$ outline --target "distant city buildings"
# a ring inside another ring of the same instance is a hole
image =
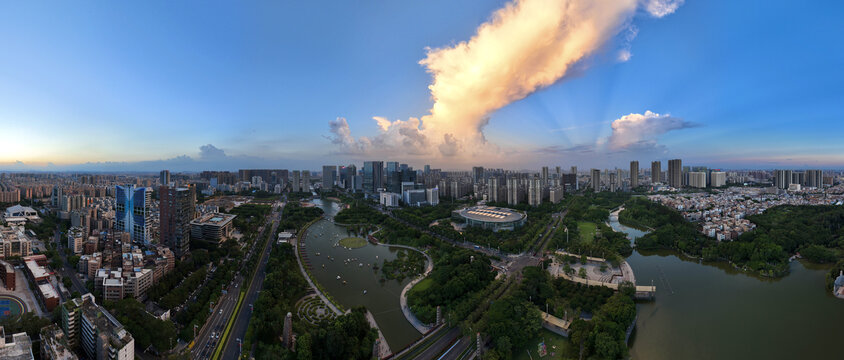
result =
[[[634,189],[638,187],[639,173],[639,162],[637,161],[631,161],[630,164],[630,189]]]
[[[336,183],[337,175],[337,166],[333,165],[327,165],[322,167],[322,188],[329,190],[334,188]]]
[[[710,173],[711,179],[710,183],[712,187],[721,187],[726,185],[726,173],[724,172],[716,172],[718,171]]]
[[[651,164],[651,182],[654,183],[660,183],[662,182],[662,178],[661,163],[660,161],[653,161]]]
[[[689,186],[696,188],[703,188],[707,187],[707,180],[705,172],[689,172]]]
[[[383,161],[365,161],[363,168],[363,181],[362,185],[364,191],[375,193],[378,189],[383,188]]]
[[[591,172],[591,187],[594,192],[600,192],[601,190],[601,173],[599,169],[592,169]]]
[[[667,181],[669,186],[677,189],[682,188],[683,184],[682,171],[682,159],[674,159],[668,161],[668,170]]]

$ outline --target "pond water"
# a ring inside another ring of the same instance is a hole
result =
[[[305,251],[311,263],[311,272],[316,282],[320,283],[330,297],[347,308],[364,306],[373,314],[391,349],[396,352],[418,338],[422,335],[408,322],[401,311],[399,298],[403,287],[412,279],[406,279],[400,283],[395,280],[388,280],[383,283],[379,281],[381,277],[380,270],[374,272],[372,265],[378,264],[379,269],[385,260],[394,260],[398,250],[384,246],[378,246],[368,243],[363,247],[350,250],[335,245],[341,239],[351,236],[346,229],[327,220],[321,220],[310,227],[305,238]],[[341,208],[337,202],[316,198],[313,203],[324,210],[327,217],[335,215]]]
[[[675,252],[634,252],[627,260],[633,269],[639,286],[654,284],[657,288],[656,301],[638,304],[637,328],[631,341],[630,355],[635,359],[844,359],[840,345],[844,330],[844,301],[838,299],[825,289],[825,275],[829,268],[794,261],[791,265],[791,273],[784,278],[774,279],[752,276],[734,269],[723,263],[704,263],[694,259],[682,258]],[[619,224],[617,219],[611,217],[610,226],[635,238],[645,233]]]

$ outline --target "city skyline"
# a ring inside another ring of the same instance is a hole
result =
[[[688,164],[737,169],[844,168],[844,148],[833,135],[844,126],[833,117],[844,109],[840,84],[844,77],[836,68],[844,56],[844,50],[831,46],[844,27],[831,12],[795,12],[786,2],[773,2],[762,8],[735,2],[632,1],[588,6],[584,1],[570,1],[577,18],[552,9],[535,24],[523,24],[539,9],[548,10],[549,3],[528,0],[519,2],[430,2],[414,4],[340,4],[330,9],[314,9],[315,4],[262,4],[254,11],[214,3],[198,12],[193,4],[114,4],[93,9],[78,5],[5,4],[0,31],[17,35],[0,40],[7,53],[0,57],[0,66],[10,70],[0,75],[0,117],[5,135],[0,143],[0,171],[191,171],[254,168],[320,169],[322,165],[398,160],[419,167],[427,163],[445,169],[469,169],[472,165],[525,169],[557,164],[590,168],[626,168],[631,160],[648,161],[681,158]],[[593,19],[595,36],[584,39],[552,26],[562,45],[575,43],[579,53],[557,62],[555,47],[532,47],[541,38],[531,28],[556,21],[575,26]],[[496,76],[504,63],[514,72],[478,82],[470,76],[476,68]],[[501,46],[516,32],[522,47]],[[510,91],[503,95],[477,91],[502,86]],[[797,26],[781,29],[772,24],[786,19]],[[472,107],[453,114],[455,101]],[[551,78],[533,76],[551,70]]]

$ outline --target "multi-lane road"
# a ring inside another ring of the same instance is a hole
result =
[[[235,309],[239,296],[244,277],[240,270],[226,289],[228,293],[220,297],[211,314],[202,329],[198,331],[191,353],[191,359],[211,359],[218,345],[223,346],[222,359],[232,359],[238,357],[238,338],[243,339],[251,312],[250,304],[254,303],[263,282],[265,268],[269,252],[273,243],[272,238],[267,241],[265,247],[261,249],[255,249],[267,236],[273,237],[280,220],[283,204],[276,207],[267,220],[273,222],[269,234],[266,233],[267,225],[261,226],[254,245],[243,259],[248,259],[254,251],[262,251],[260,263],[242,303],[241,308],[225,344],[220,344],[225,328]]]
[[[259,293],[263,286],[263,281],[266,275],[266,267],[272,247],[275,242],[275,235],[282,215],[283,203],[273,215],[274,219],[268,236],[269,240],[267,241],[250,285],[244,298],[243,304],[236,318],[226,343],[221,345],[223,347],[221,359],[236,359],[240,354],[240,342],[245,336],[252,310],[249,306],[257,300]],[[250,349],[242,349],[248,353]]]

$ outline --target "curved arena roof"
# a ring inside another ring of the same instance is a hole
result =
[[[524,218],[526,214],[507,208],[484,206],[475,206],[473,207],[469,207],[458,211],[459,214],[465,218],[477,221],[495,223],[504,223],[518,221]]]

